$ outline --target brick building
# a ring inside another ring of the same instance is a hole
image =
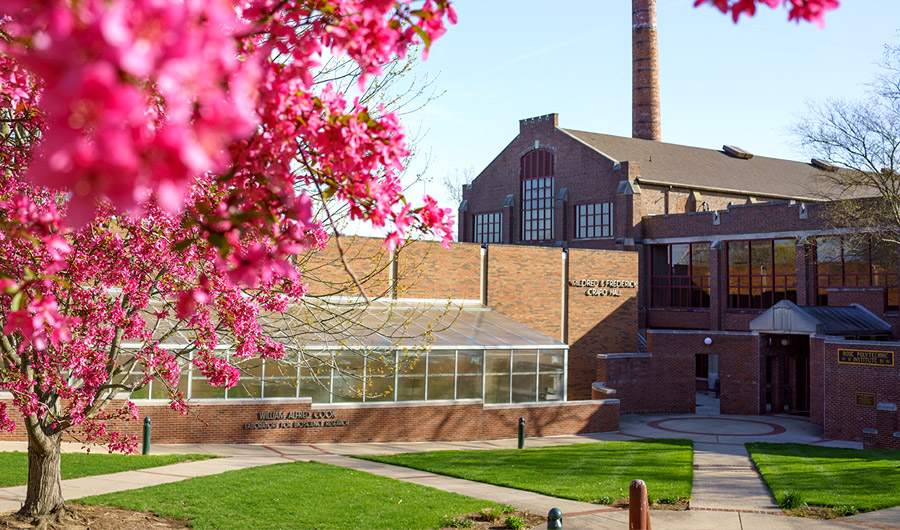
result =
[[[392,254],[382,251],[382,239],[344,239],[344,256],[373,301],[364,302],[340,262],[335,246],[314,254],[304,266],[304,280],[310,283],[306,304],[264,317],[265,333],[286,346],[285,360],[251,359],[240,361],[241,383],[229,389],[209,385],[204,376],[185,359],[177,388],[192,402],[191,414],[183,416],[167,407],[169,392],[158,379],[129,397],[151,421],[153,443],[315,443],[501,439],[516,437],[519,417],[525,418],[528,437],[609,431],[618,429],[619,401],[615,398],[592,399],[591,387],[597,370],[596,352],[634,351],[637,338],[637,253],[630,252],[495,245],[488,249],[476,244],[458,243],[445,250],[437,242],[414,242]],[[191,345],[191,337],[160,330],[166,337],[161,347],[173,352]],[[25,440],[21,424],[13,433],[0,432],[0,440]],[[222,356],[233,354],[228,338],[223,336],[217,353]],[[140,421],[121,426],[125,434],[140,435]],[[0,403],[11,405],[9,396],[0,395]]]
[[[695,390],[720,391],[722,413],[744,414],[797,413],[825,426],[825,437],[863,442],[868,447],[900,447],[900,369],[894,359],[900,349],[900,302],[897,249],[878,240],[832,227],[827,203],[821,203],[819,175],[834,168],[817,159],[799,162],[762,157],[729,144],[713,150],[661,142],[656,40],[655,0],[633,0],[633,138],[560,128],[556,113],[520,120],[519,133],[464,190],[459,210],[459,240],[485,244],[489,251],[496,244],[578,249],[634,250],[639,256],[638,316],[641,348],[612,352],[599,351],[594,396],[619,397],[621,412],[693,412]]]

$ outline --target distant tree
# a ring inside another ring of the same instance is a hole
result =
[[[470,166],[466,168],[456,168],[444,176],[443,185],[452,203],[457,206],[463,199],[463,193],[462,189],[464,185],[470,184],[474,179],[476,175],[476,171],[474,167]]]
[[[806,113],[792,128],[803,148],[812,156],[826,163],[819,165],[822,170],[816,185],[816,191],[823,200],[836,201],[828,206],[828,217],[834,228],[852,228],[859,233],[877,233],[879,239],[887,242],[900,243],[900,142],[900,46],[886,46],[880,73],[870,86],[865,97],[860,100],[831,99],[809,105]],[[860,200],[863,196],[875,199]]]

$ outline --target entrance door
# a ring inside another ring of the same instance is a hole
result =
[[[786,412],[808,414],[809,410],[810,394],[809,386],[810,382],[809,371],[809,338],[796,336],[791,338],[793,343],[792,351],[788,352],[782,359],[783,363],[783,396]]]

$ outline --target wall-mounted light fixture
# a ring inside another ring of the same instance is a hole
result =
[[[788,346],[790,343],[790,339],[786,337],[784,338],[782,338],[781,341],[780,340],[782,346]]]
[[[706,337],[703,341],[705,345],[710,345],[712,344],[712,340],[710,337]]]

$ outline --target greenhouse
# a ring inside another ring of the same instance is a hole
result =
[[[262,399],[311,398],[313,404],[353,402],[395,402],[478,399],[490,403],[566,401],[567,345],[549,337],[479,304],[428,302],[378,302],[364,306],[332,302],[328,304],[307,305],[269,316],[265,322],[266,332],[283,343],[289,352],[284,359],[251,359],[234,362],[242,371],[240,384],[229,389],[211,386],[197,369],[191,369],[190,355],[184,355],[184,370],[177,389],[190,399]],[[133,395],[132,399],[168,399],[168,391],[157,379]],[[190,344],[189,337],[181,336],[182,341],[162,346],[174,353]],[[219,346],[223,355],[229,355],[229,346]]]

